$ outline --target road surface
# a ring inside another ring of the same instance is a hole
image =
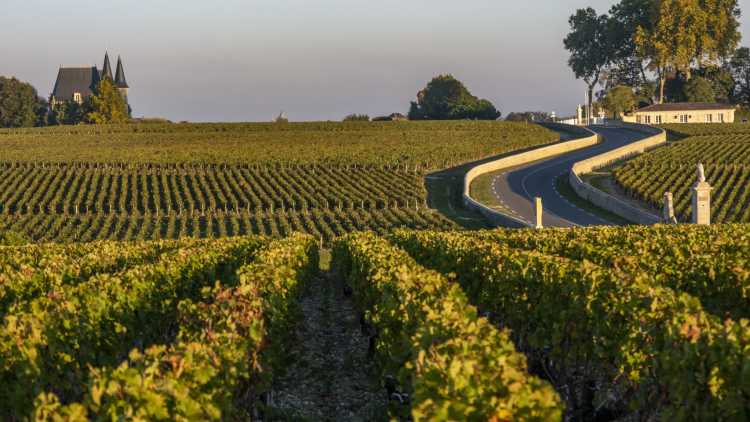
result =
[[[604,137],[603,142],[591,147],[514,168],[495,176],[492,183],[493,193],[506,209],[510,209],[516,217],[531,223],[534,219],[533,197],[542,197],[544,210],[543,223],[544,227],[566,227],[608,225],[612,223],[576,206],[561,195],[556,188],[556,180],[559,176],[568,174],[574,163],[612,150],[647,137],[647,135],[627,129],[610,127],[590,127],[594,131]]]

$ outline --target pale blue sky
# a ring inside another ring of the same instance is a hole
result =
[[[584,87],[568,70],[562,39],[568,31],[567,18],[577,8],[593,5],[600,13],[607,11],[614,1],[596,0],[378,0],[148,0],[1,0],[0,19],[0,75],[11,75],[32,82],[44,97],[51,92],[59,65],[101,65],[104,51],[123,56],[135,116],[163,116],[175,120],[212,121],[268,121],[283,109],[292,120],[337,120],[350,113],[384,114],[407,111],[409,102],[434,74],[452,73],[467,84],[474,94],[491,100],[503,111],[542,110],[568,114],[583,100]],[[740,0],[740,5],[750,15],[750,0]],[[743,34],[748,34],[748,17],[743,16]]]

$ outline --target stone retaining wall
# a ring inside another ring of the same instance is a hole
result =
[[[586,183],[581,179],[581,175],[588,173],[616,162],[642,153],[650,149],[667,144],[667,136],[664,130],[648,126],[625,124],[621,124],[622,127],[641,132],[650,135],[648,138],[574,164],[569,175],[570,185],[577,195],[601,208],[613,213],[627,220],[638,224],[653,225],[661,222],[661,217],[648,212],[629,203],[602,191]]]
[[[463,193],[464,205],[469,209],[478,211],[494,225],[518,228],[533,227],[532,222],[527,222],[495,210],[477,201],[471,197],[470,190],[472,182],[477,178],[482,175],[504,169],[514,167],[592,146],[599,142],[599,136],[585,129],[567,125],[545,124],[544,126],[553,129],[560,129],[581,134],[583,138],[558,143],[502,158],[473,168],[464,176],[464,189]]]

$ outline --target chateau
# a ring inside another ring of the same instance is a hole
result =
[[[122,60],[119,56],[115,73],[113,78],[112,69],[108,53],[105,53],[103,68],[99,70],[96,66],[86,67],[60,67],[54,88],[50,98],[50,106],[53,108],[57,105],[67,101],[73,101],[81,105],[84,100],[93,95],[95,89],[98,83],[103,79],[107,78],[113,82],[128,103],[128,93],[129,87],[126,81]]]

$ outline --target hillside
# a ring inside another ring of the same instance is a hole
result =
[[[382,232],[398,227],[425,228],[450,228],[458,226],[429,207],[424,178],[428,172],[481,158],[558,141],[559,135],[535,125],[498,122],[400,122],[394,123],[206,124],[102,126],[81,126],[0,131],[0,147],[4,151],[0,165],[0,227],[20,232],[35,240],[56,241],[109,239],[114,240],[175,238],[182,236],[211,237],[250,234],[283,236],[293,231],[304,231],[326,241],[352,230],[374,230]]]

